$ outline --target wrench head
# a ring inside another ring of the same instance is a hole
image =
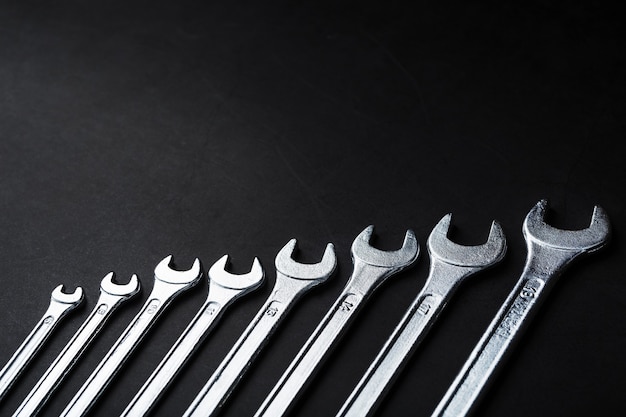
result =
[[[202,275],[202,269],[198,258],[195,259],[191,269],[182,271],[175,270],[171,267],[172,255],[168,255],[156,266],[154,271],[155,279],[168,283],[175,284],[190,284],[199,280]]]
[[[129,297],[134,295],[139,292],[140,288],[140,283],[136,274],[133,274],[127,284],[119,284],[112,282],[115,277],[115,272],[110,272],[103,278],[100,284],[101,291],[103,291],[109,294],[116,296],[125,296]]]
[[[419,246],[413,231],[409,229],[406,232],[403,244],[400,249],[393,251],[385,251],[372,247],[369,243],[375,226],[370,225],[359,234],[353,242],[351,249],[353,259],[374,266],[388,268],[394,268],[394,270],[400,270],[412,264],[417,258],[419,254]]]
[[[607,243],[610,236],[610,224],[606,212],[599,206],[595,206],[589,227],[581,230],[563,230],[551,226],[544,221],[545,214],[547,207],[547,200],[541,200],[533,207],[526,217],[523,226],[523,232],[526,239],[542,245],[566,251],[587,252],[591,252],[599,249]]]
[[[76,305],[80,304],[84,297],[84,293],[82,287],[78,287],[71,293],[64,293],[64,285],[61,284],[53,290],[51,295],[51,299],[59,303],[64,304],[69,304]]]
[[[260,263],[259,259],[255,257],[251,269],[249,273],[237,275],[231,273],[225,270],[229,260],[229,255],[225,255],[214,263],[209,270],[208,275],[211,283],[215,283],[222,287],[237,290],[256,289],[261,285],[264,279],[264,271]]]
[[[500,261],[504,256],[506,252],[506,239],[499,223],[495,221],[492,222],[488,238],[485,244],[474,246],[470,246],[460,245],[452,241],[447,237],[450,225],[452,214],[447,214],[436,224],[428,238],[427,245],[431,259],[437,259],[448,264],[464,267],[476,268],[484,268],[492,265]]]
[[[296,239],[291,239],[279,252],[275,259],[275,264],[276,270],[284,275],[295,279],[304,280],[324,280],[330,276],[335,270],[337,262],[333,244],[328,242],[321,261],[314,264],[303,264],[293,260],[292,255],[296,248],[297,243]]]

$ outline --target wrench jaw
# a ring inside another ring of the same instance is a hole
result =
[[[412,230],[407,230],[405,236],[402,247],[395,251],[385,251],[372,247],[369,243],[375,226],[370,225],[359,234],[352,243],[351,251],[353,262],[353,271],[346,286],[362,296],[372,292],[389,277],[409,267],[419,257],[419,246]]]
[[[405,236],[402,247],[395,251],[383,251],[371,246],[370,241],[374,230],[374,226],[370,225],[359,234],[353,242],[351,249],[352,256],[355,263],[358,261],[371,266],[385,268],[394,268],[394,272],[399,271],[409,266],[418,258],[419,252],[419,246],[412,230],[407,230]]]
[[[84,297],[84,293],[82,287],[78,287],[71,293],[64,293],[64,285],[61,284],[55,288],[52,292],[50,300],[62,304],[71,305],[71,308],[78,306],[82,301]]]
[[[503,259],[507,248],[505,235],[499,223],[495,221],[492,222],[488,239],[484,244],[475,246],[467,246],[458,244],[450,240],[447,235],[449,230],[452,214],[446,214],[433,229],[427,241],[427,247],[432,261],[437,260],[444,263],[462,267],[483,269],[493,265]]]
[[[313,264],[303,264],[293,260],[292,255],[296,249],[297,243],[297,239],[291,239],[279,252],[275,259],[275,265],[277,272],[283,275],[297,280],[308,281],[314,281],[319,283],[323,282],[330,277],[336,268],[337,262],[333,243],[328,243],[322,258],[320,262]]]
[[[195,259],[193,265],[189,270],[181,271],[175,270],[171,267],[172,255],[168,255],[155,267],[154,274],[156,280],[171,284],[178,284],[188,286],[193,285],[199,281],[203,274],[200,262],[198,258]]]
[[[589,227],[581,230],[560,230],[544,222],[544,218],[547,207],[547,200],[540,200],[531,210],[524,221],[523,232],[527,245],[527,259],[522,275],[522,279],[542,281],[542,285],[552,285],[556,280],[555,278],[562,274],[567,266],[579,256],[597,251],[606,245],[610,237],[610,223],[606,213],[600,206],[595,206]]]
[[[224,255],[210,267],[208,274],[210,286],[214,284],[224,288],[239,291],[248,290],[246,291],[251,291],[261,286],[265,276],[264,271],[260,263],[259,259],[255,257],[251,269],[248,273],[239,275],[231,273],[225,270],[229,260],[229,255]]]
[[[128,283],[124,284],[118,284],[112,281],[115,277],[115,273],[110,271],[102,280],[100,286],[101,291],[113,296],[129,298],[136,294],[140,291],[140,283],[136,274],[132,275]]]
[[[539,201],[531,210],[525,218],[523,226],[523,233],[529,245],[532,243],[542,246],[548,246],[554,249],[578,253],[588,253],[601,249],[608,242],[610,235],[610,224],[607,213],[599,206],[595,206],[589,227],[581,230],[564,230],[558,229],[546,223],[544,220],[548,203],[545,199]]]

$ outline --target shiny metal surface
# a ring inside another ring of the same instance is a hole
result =
[[[178,294],[190,288],[197,283],[202,275],[200,262],[197,258],[190,269],[186,271],[178,271],[171,269],[170,263],[173,256],[169,255],[158,264],[154,272],[154,286],[147,300],[138,313],[68,405],[62,412],[62,416],[84,416],[97,400],[99,396],[106,388],[124,363],[139,344],[143,337],[163,311]]]
[[[322,364],[330,349],[340,338],[364,303],[378,286],[392,275],[410,266],[418,257],[419,247],[413,232],[409,229],[406,233],[402,248],[393,252],[382,251],[369,245],[369,241],[373,231],[373,226],[368,226],[354,241],[351,249],[354,266],[350,279],[339,297],[295,358],[254,416],[280,416],[287,412],[317,368]]]
[[[84,295],[81,287],[77,287],[73,293],[63,293],[63,285],[59,285],[52,291],[49,307],[30,333],[0,372],[0,402],[12,385],[39,350],[63,317],[82,302]]]
[[[504,257],[506,250],[506,239],[500,226],[495,220],[492,224],[487,242],[478,246],[461,246],[446,238],[452,216],[448,214],[440,220],[431,233],[427,242],[427,246],[430,257],[430,271],[425,285],[413,302],[398,325],[337,415],[344,417],[361,417],[369,415],[374,412],[379,402],[391,386],[396,376],[411,354],[416,350],[456,289],[467,277],[491,266],[498,262]]]
[[[124,411],[121,416],[144,416],[151,410],[191,355],[195,352],[217,322],[226,308],[237,299],[260,287],[264,279],[264,272],[259,260],[255,258],[250,272],[242,275],[231,274],[225,270],[228,260],[228,254],[224,256],[213,264],[208,273],[209,287],[207,299],[190,323]]]
[[[292,239],[281,250],[276,257],[275,263],[276,269],[276,282],[271,294],[247,328],[184,414],[187,417],[215,416],[219,411],[221,406],[226,400],[237,384],[291,307],[306,291],[323,282],[331,276],[336,267],[336,258],[333,245],[329,243],[326,248],[322,260],[316,264],[302,264],[293,260],[291,256],[296,246],[296,240]]]
[[[559,230],[545,223],[544,218],[547,202],[543,199],[532,208],[523,223],[523,233],[526,240],[528,250],[525,267],[516,285],[462,368],[460,372],[435,410],[433,416],[455,417],[468,415],[485,387],[490,381],[495,370],[505,358],[506,352],[528,324],[534,312],[558,277],[573,260],[582,255],[596,251],[606,244],[610,235],[610,224],[607,215],[601,207],[595,206],[590,226],[586,229],[577,231]]]
[[[127,284],[121,285],[112,282],[115,273],[111,272],[102,279],[100,286],[100,295],[91,313],[37,383],[13,415],[15,417],[35,416],[47,400],[80,357],[90,343],[96,336],[112,313],[119,305],[139,292],[140,285],[136,275],[132,275]]]

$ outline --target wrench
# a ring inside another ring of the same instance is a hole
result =
[[[337,417],[363,417],[371,414],[392,384],[395,377],[411,355],[418,347],[454,292],[465,278],[498,262],[503,258],[506,251],[506,241],[500,225],[495,220],[492,224],[487,242],[479,246],[468,247],[459,245],[449,240],[447,236],[452,214],[447,214],[439,222],[430,234],[427,245],[431,261],[429,275],[425,285],[405,314],[405,315],[337,415]]]
[[[138,313],[65,409],[61,415],[65,417],[84,416],[115,376],[121,367],[141,341],[143,337],[163,311],[178,294],[190,288],[197,283],[202,275],[200,261],[196,258],[191,269],[186,271],[175,271],[169,267],[172,258],[170,254],[158,264],[154,271],[154,286],[147,300]]]
[[[544,222],[547,200],[541,200],[529,212],[523,224],[523,232],[527,245],[528,252],[524,269],[520,278],[461,370],[434,412],[432,416],[464,416],[468,414],[499,364],[503,362],[507,350],[527,326],[538,306],[568,264],[581,255],[593,252],[601,248],[607,243],[610,233],[609,218],[601,207],[595,206],[590,225],[587,229],[573,231],[556,229]]]
[[[389,277],[411,265],[418,257],[419,247],[413,232],[409,229],[406,233],[402,248],[392,252],[387,252],[376,249],[368,244],[373,231],[373,226],[369,226],[357,236],[352,245],[352,255],[354,266],[352,274],[346,286],[339,297],[323,319],[259,409],[255,415],[256,417],[267,416],[274,417],[286,414],[315,371],[321,364],[334,344],[338,341],[360,308],[377,287]]]
[[[237,299],[260,287],[264,278],[264,272],[258,259],[255,258],[250,272],[243,275],[234,275],[225,270],[228,260],[228,255],[224,255],[209,269],[209,289],[207,299],[196,315],[155,370],[121,415],[137,417],[147,415],[190,356],[195,352],[219,319],[224,309]]]
[[[276,282],[271,294],[239,339],[183,415],[189,417],[213,416],[218,413],[221,407],[277,327],[285,315],[296,301],[309,289],[323,282],[331,276],[336,266],[336,258],[333,245],[329,243],[326,247],[322,260],[316,264],[302,264],[294,261],[291,256],[296,246],[296,240],[292,238],[280,251],[275,258],[276,274]]]
[[[52,292],[49,307],[30,333],[0,372],[0,402],[16,380],[39,350],[55,328],[59,322],[67,313],[75,308],[82,302],[84,294],[81,287],[77,287],[73,293],[63,293],[63,285],[59,285]]]
[[[102,279],[100,286],[100,296],[93,310],[82,325],[28,395],[12,417],[35,416],[47,400],[80,357],[90,343],[96,336],[112,313],[120,304],[139,292],[140,285],[136,275],[132,275],[130,282],[122,286],[112,282],[115,273],[111,272]]]

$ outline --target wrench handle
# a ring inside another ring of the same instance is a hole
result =
[[[290,302],[280,301],[271,296],[265,303],[225,358],[218,367],[185,412],[184,417],[203,417],[215,415],[226,400],[265,344],[291,306]]]
[[[0,372],[0,400],[1,400],[29,363],[37,353],[61,320],[69,311],[77,306],[72,304],[61,303],[51,300],[49,307],[41,318],[4,367]]]
[[[364,417],[372,413],[408,359],[425,337],[428,331],[446,304],[447,298],[435,293],[427,286],[420,293],[413,302],[396,328],[338,413],[336,417]]]
[[[140,342],[148,330],[171,301],[184,287],[163,283],[155,280],[153,290],[142,308],[89,377],[61,414],[62,417],[73,417],[84,416],[102,393]]]
[[[328,312],[283,375],[256,413],[255,417],[266,416],[279,416],[285,414],[313,374],[330,351],[335,342],[340,338],[348,324],[360,307],[364,297],[349,290],[345,290]]]
[[[147,415],[186,362],[203,341],[216,323],[228,301],[226,303],[213,300],[207,300],[187,327],[124,411],[120,417],[131,416],[137,417]]]
[[[86,348],[95,337],[111,314],[126,297],[115,296],[102,292],[96,306],[75,334],[28,395],[12,417],[35,416],[59,384],[78,360]]]
[[[433,413],[432,417],[447,416],[463,416],[467,415],[497,367],[502,361],[507,350],[521,330],[525,326],[532,316],[533,307],[538,304],[539,298],[546,286],[546,276],[539,276],[532,273],[530,268],[526,268],[522,276],[471,354],[460,372]]]

